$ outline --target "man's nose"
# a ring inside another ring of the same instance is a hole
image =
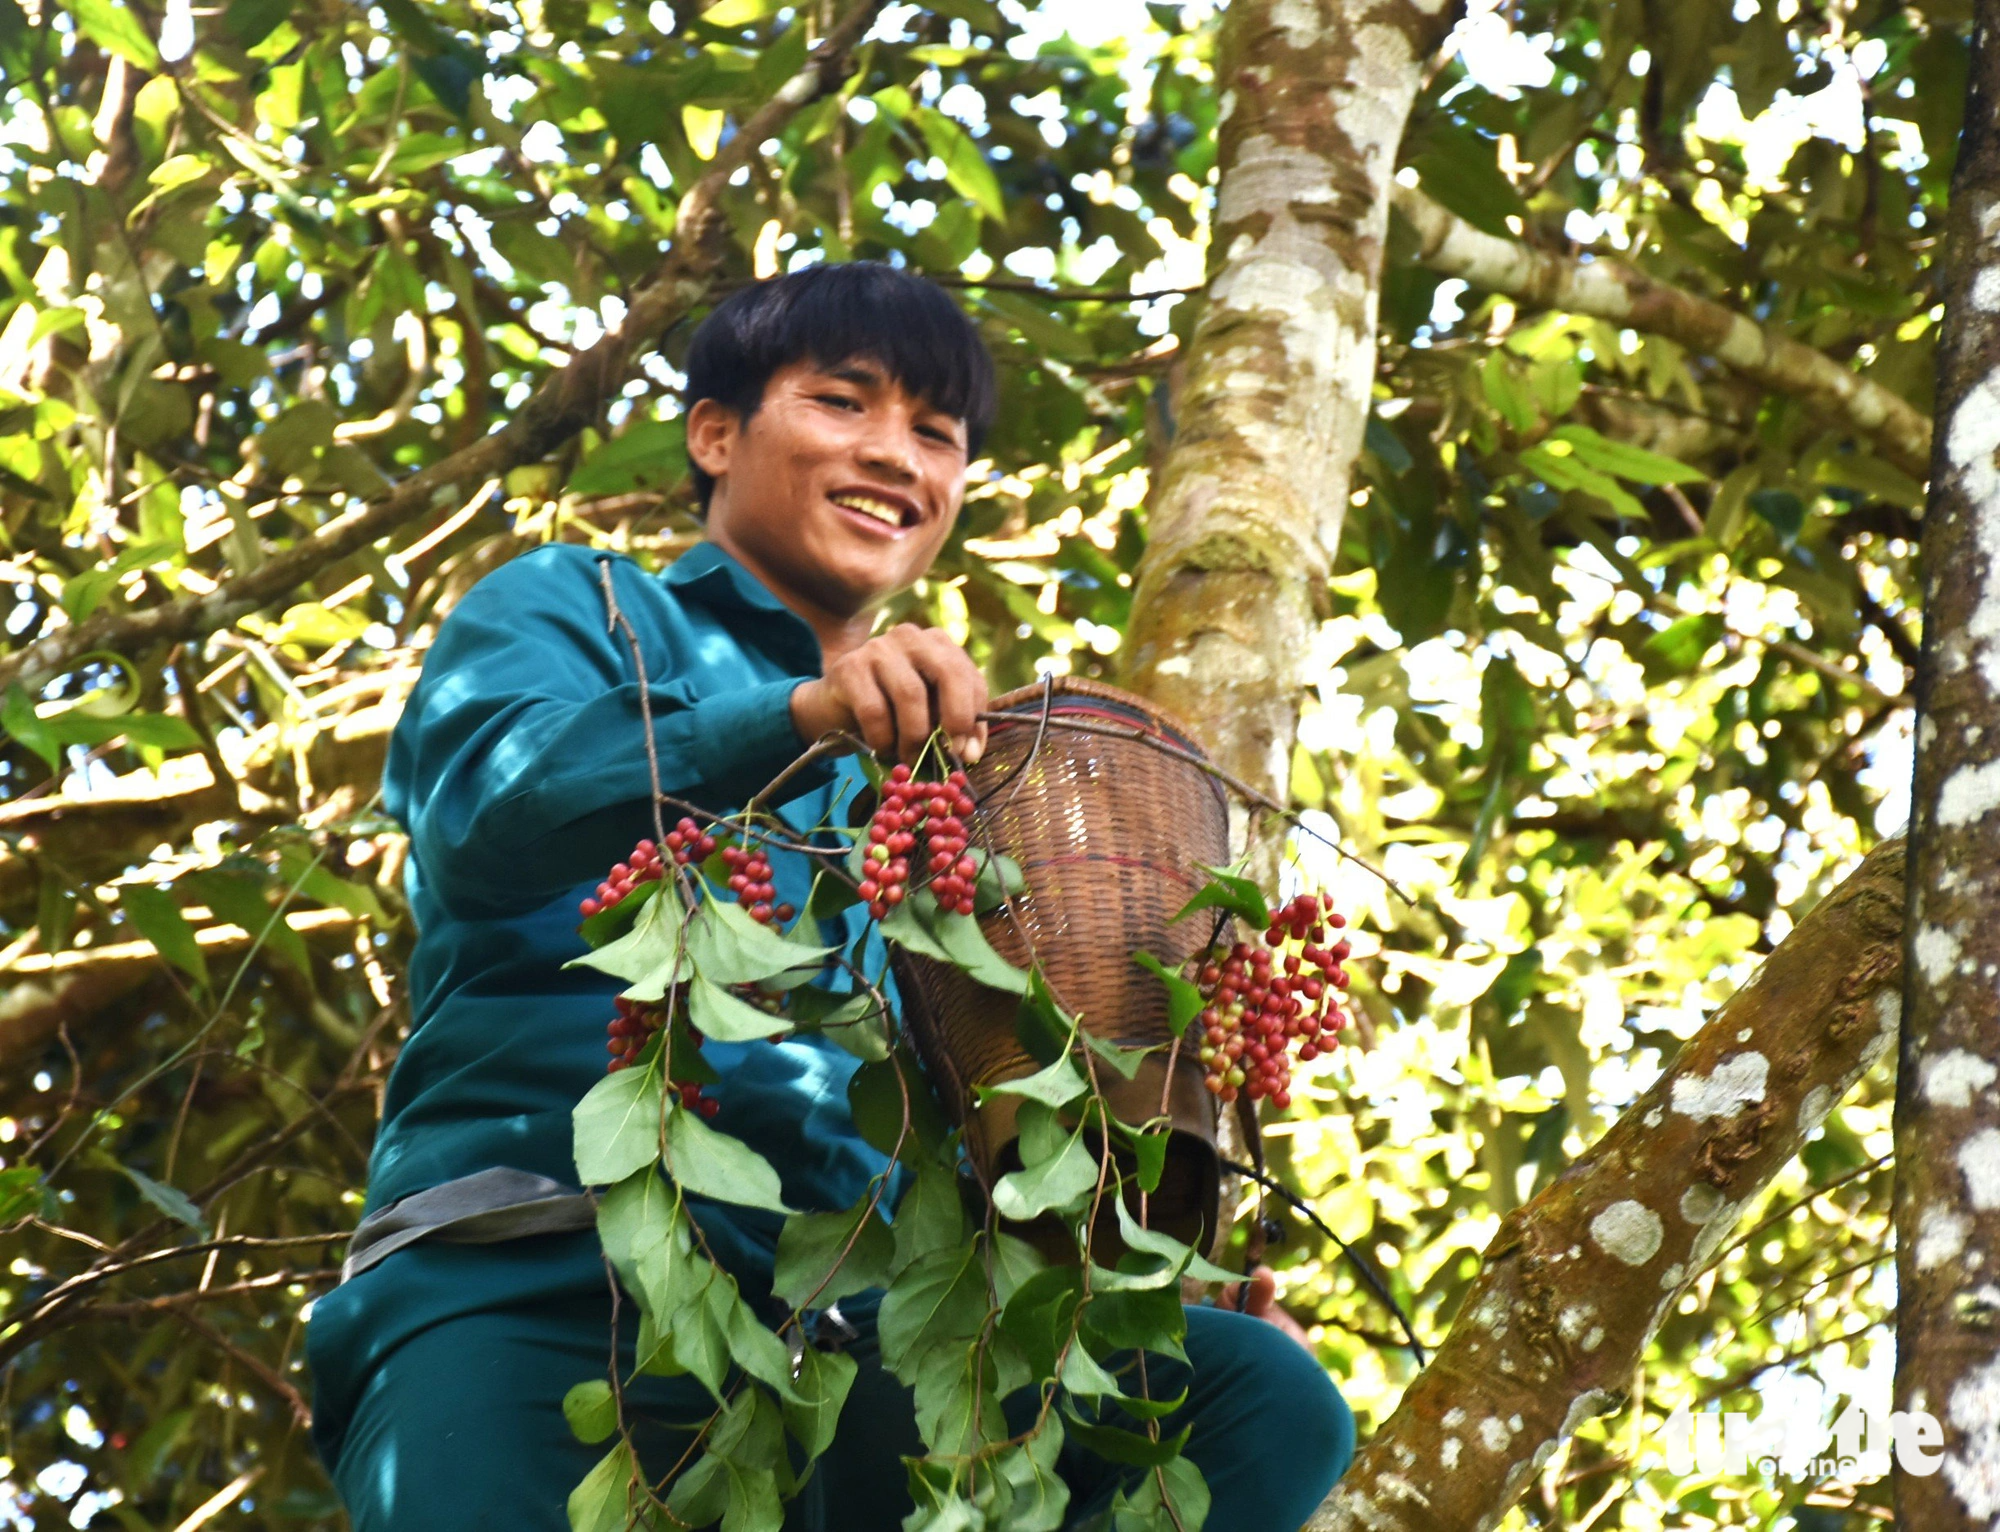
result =
[[[918,477],[918,464],[912,430],[907,425],[894,425],[870,436],[863,449],[863,461],[870,468],[908,480]]]

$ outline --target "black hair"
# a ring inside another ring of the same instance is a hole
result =
[[[761,404],[767,380],[780,368],[805,359],[828,369],[855,357],[877,361],[901,387],[966,424],[969,456],[977,454],[998,405],[993,359],[974,325],[945,291],[924,277],[877,262],[819,264],[749,285],[724,298],[695,331],[686,357],[686,408],[711,398],[748,419]],[[699,500],[705,510],[715,481],[697,466],[689,465]]]

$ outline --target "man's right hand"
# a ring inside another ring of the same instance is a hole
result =
[[[790,695],[791,715],[801,737],[811,740],[844,728],[859,734],[876,753],[914,762],[935,730],[941,729],[967,763],[977,761],[985,746],[987,729],[976,716],[988,706],[987,681],[964,651],[946,632],[902,623],[828,663],[823,677],[801,683]]]

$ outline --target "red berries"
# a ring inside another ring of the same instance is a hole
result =
[[[1207,1004],[1196,1020],[1199,1056],[1206,1068],[1206,1088],[1227,1102],[1246,1092],[1252,1100],[1268,1098],[1282,1110],[1291,1104],[1289,1050],[1296,1044],[1300,1061],[1310,1062],[1331,1049],[1348,1020],[1338,998],[1350,982],[1342,964],[1351,949],[1345,940],[1324,946],[1329,931],[1347,924],[1320,896],[1303,893],[1273,914],[1261,944],[1242,942],[1202,963],[1195,980]]]
[[[721,854],[729,873],[727,885],[739,904],[760,924],[788,921],[797,912],[789,904],[780,906],[774,903],[776,892],[772,879],[773,871],[767,856],[761,849],[749,850],[735,846],[725,846]]]
[[[882,919],[907,896],[913,862],[929,875],[928,885],[943,911],[972,915],[978,863],[968,855],[969,835],[966,821],[976,808],[965,773],[955,770],[942,782],[918,782],[907,764],[897,764],[881,788],[881,800],[867,832],[866,872],[856,891],[876,919]]]
[[[580,913],[587,918],[614,907],[641,884],[658,880],[664,876],[664,862],[659,845],[649,837],[639,840],[627,860],[616,865],[593,897],[584,899],[580,905]],[[717,843],[714,837],[703,832],[693,819],[684,817],[665,837],[665,849],[679,865],[704,860],[715,851]]]

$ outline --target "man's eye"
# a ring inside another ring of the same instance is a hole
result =
[[[857,401],[847,396],[823,394],[816,397],[819,402],[845,409],[858,411],[861,407]]]
[[[931,439],[944,445],[954,447],[959,445],[955,434],[944,429],[933,427],[919,427],[919,433]]]

